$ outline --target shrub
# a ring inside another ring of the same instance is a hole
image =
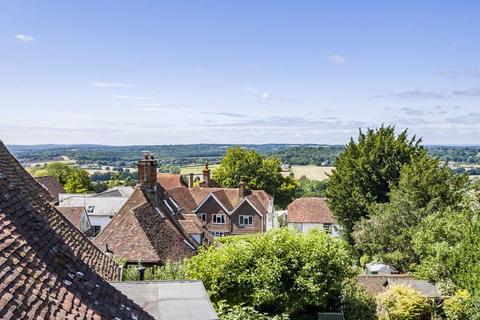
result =
[[[260,236],[253,236],[247,239],[243,237],[236,241],[232,238],[220,247],[210,246],[186,262],[186,273],[188,278],[202,280],[213,302],[217,303],[221,300],[226,300],[231,305],[250,305],[259,311],[275,314],[287,313],[291,314],[313,309],[321,311],[334,311],[341,308],[342,283],[352,275],[351,262],[347,246],[343,241],[335,239],[323,232],[315,230],[306,235],[297,232],[288,228],[274,229]]]
[[[428,299],[422,296],[410,287],[402,285],[391,285],[387,291],[378,296],[379,312],[379,319],[384,320],[427,320],[431,319],[431,307]]]
[[[185,270],[183,262],[175,262],[167,261],[164,266],[154,266],[145,268],[144,279],[147,280],[185,280]],[[123,268],[122,281],[133,281],[137,280],[137,266],[131,265]]]
[[[470,319],[471,313],[472,313],[473,303],[472,298],[470,294],[467,290],[462,289],[456,291],[455,295],[449,298],[444,301],[444,310],[446,315],[449,320],[453,320]]]
[[[233,306],[229,306],[228,304],[222,301],[216,305],[216,309],[219,317],[222,320],[287,320],[290,318],[286,315],[270,316],[264,313],[256,311],[253,307],[237,305]]]
[[[377,319],[376,314],[376,303],[374,298],[367,290],[356,283],[357,282],[349,281],[345,283],[345,293],[343,309],[345,320],[373,320]]]

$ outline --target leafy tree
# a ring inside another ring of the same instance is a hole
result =
[[[432,311],[428,299],[422,296],[410,287],[402,285],[391,285],[384,293],[380,294],[377,298],[379,306],[379,320],[430,320]]]
[[[412,264],[419,263],[419,258],[415,254],[412,248],[412,236],[420,222],[427,216],[432,213],[450,206],[458,205],[462,198],[464,190],[467,186],[467,177],[463,175],[456,175],[447,166],[441,166],[438,160],[432,158],[423,151],[413,162],[402,167],[398,184],[393,186],[389,195],[391,202],[372,205],[369,218],[361,220],[354,228],[355,247],[362,253],[393,266],[400,270],[408,270],[412,268]]]
[[[388,203],[390,188],[397,184],[402,166],[411,162],[424,149],[420,144],[421,140],[414,137],[409,140],[406,130],[397,135],[393,126],[381,127],[377,129],[370,129],[364,132],[360,129],[358,141],[351,140],[344,151],[335,161],[335,168],[330,177],[327,192],[327,198],[331,209],[339,222],[343,227],[348,240],[352,241],[350,235],[356,222],[365,217],[369,217],[369,208],[372,203]]]
[[[225,156],[213,173],[213,177],[221,186],[234,188],[238,186],[241,180],[245,181],[249,189],[264,190],[275,197],[275,201],[278,206],[282,208],[286,207],[293,199],[298,186],[295,180],[290,177],[284,177],[281,173],[281,168],[280,163],[277,159],[267,158],[263,155],[253,150],[248,150],[238,147],[228,148]]]
[[[43,176],[53,176],[60,184],[65,185],[67,182],[68,177],[75,168],[64,163],[58,162],[53,162],[46,165],[42,167],[34,167],[29,169],[30,173],[34,176],[38,177]]]
[[[237,305],[231,306],[224,302],[226,301],[221,301],[216,304],[216,308],[218,315],[221,320],[288,320],[289,316],[285,314],[280,315],[270,316],[268,314],[262,313],[249,306],[245,306]]]
[[[303,175],[298,180],[299,188],[298,188],[295,196],[296,198],[307,197],[325,197],[328,184],[328,180],[319,181],[317,180],[312,180]]]
[[[66,192],[73,193],[83,193],[93,189],[90,177],[87,171],[82,169],[74,168],[70,173],[64,186]]]
[[[257,311],[272,314],[293,314],[313,310],[327,311],[340,309],[342,292],[342,283],[352,275],[351,262],[347,245],[342,241],[334,238],[323,232],[315,230],[306,235],[287,228],[272,230],[264,234],[236,239],[232,238],[221,246],[210,246],[186,262],[186,273],[188,278],[202,280],[213,302],[217,303],[222,300],[227,300],[229,305],[244,305],[254,307]]]

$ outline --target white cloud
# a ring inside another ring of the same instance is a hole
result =
[[[263,92],[261,95],[261,98],[264,99],[268,99],[270,96],[271,95],[267,92]]]
[[[254,93],[255,93],[259,90],[257,88],[250,86],[245,86],[244,89],[249,92]]]
[[[34,40],[36,38],[30,35],[22,34],[16,34],[15,37],[16,39],[26,42],[30,42]]]
[[[342,56],[338,54],[333,54],[329,56],[328,57],[329,61],[334,64],[344,64],[346,61],[346,59]]]
[[[124,95],[113,94],[112,97],[118,99],[136,100],[149,100],[153,98],[151,97],[133,96]]]
[[[128,88],[132,87],[132,85],[127,83],[119,83],[109,82],[95,81],[97,82],[93,82],[90,84],[94,87],[103,88]]]

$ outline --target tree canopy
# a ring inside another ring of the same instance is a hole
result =
[[[329,205],[337,219],[344,229],[348,240],[352,241],[350,235],[356,222],[365,217],[369,217],[369,208],[374,203],[384,203],[389,201],[389,194],[391,187],[397,184],[402,166],[412,162],[424,149],[420,144],[421,140],[414,137],[409,139],[406,130],[397,135],[393,126],[382,126],[376,129],[369,129],[365,132],[360,130],[357,142],[352,139],[345,149],[335,161],[335,168],[330,177],[327,192],[327,197]]]
[[[239,183],[243,180],[249,189],[254,190],[264,190],[274,197],[276,205],[282,208],[289,204],[293,199],[298,186],[295,180],[291,177],[284,177],[281,173],[281,169],[280,162],[276,159],[268,158],[254,150],[249,150],[237,147],[228,148],[225,156],[213,173],[213,177],[221,186],[233,188],[238,187]]]

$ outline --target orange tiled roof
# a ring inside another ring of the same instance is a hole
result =
[[[336,223],[335,219],[324,198],[312,197],[309,198],[302,198],[296,199],[288,205],[287,223],[317,223],[321,224],[326,223]]]

